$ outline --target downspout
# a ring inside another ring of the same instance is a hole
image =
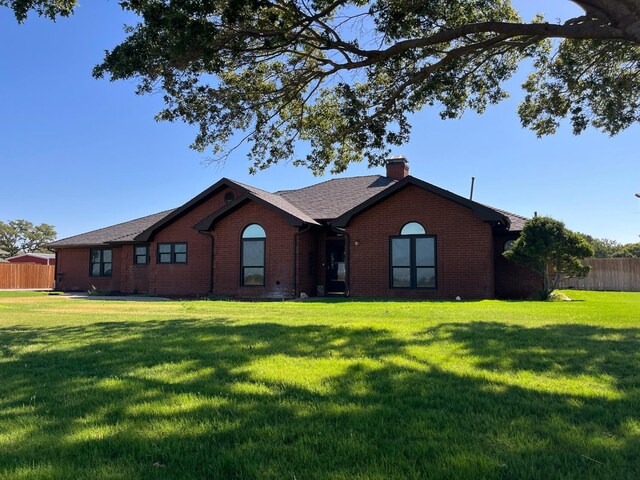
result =
[[[336,227],[332,225],[331,228],[334,232],[344,234],[345,238],[346,276],[345,287],[345,297],[350,297],[350,247],[351,243],[350,238],[350,234],[343,228]]]
[[[299,231],[294,235],[293,250],[293,285],[292,294],[293,298],[297,298],[297,244],[298,236],[310,230],[312,225],[308,224],[305,228]]]

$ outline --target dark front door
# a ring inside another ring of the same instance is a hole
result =
[[[346,273],[345,250],[345,239],[340,239],[336,240],[327,240],[326,245],[326,295],[337,294],[344,294],[346,291]]]

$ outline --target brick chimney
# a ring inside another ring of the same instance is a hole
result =
[[[404,156],[396,155],[386,160],[386,176],[395,180],[401,180],[407,176],[408,176],[409,172],[408,160]]]

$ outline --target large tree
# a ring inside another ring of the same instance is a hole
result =
[[[31,222],[21,219],[8,221],[7,223],[0,221],[0,249],[5,250],[11,257],[21,253],[48,252],[49,250],[43,248],[44,244],[54,241],[57,235],[53,226],[45,223],[39,225],[35,225]]]
[[[523,87],[527,93],[518,110],[522,124],[540,135],[555,133],[561,120],[567,117],[576,134],[591,125],[613,135],[640,119],[640,0],[602,0],[574,1],[585,13],[560,23],[549,23],[540,17],[525,22],[507,0],[119,0],[122,7],[139,15],[141,22],[129,28],[126,40],[109,52],[93,74],[114,79],[138,79],[140,94],[163,89],[166,108],[157,115],[160,120],[183,120],[200,128],[192,147],[202,151],[212,148],[215,158],[227,155],[239,142],[249,141],[255,169],[264,168],[275,162],[292,159],[320,174],[328,167],[341,172],[350,162],[366,160],[372,165],[380,164],[389,153],[389,148],[407,142],[411,131],[408,114],[435,105],[443,118],[456,118],[469,109],[479,112],[507,96],[503,86],[523,61],[530,58],[532,71]],[[58,14],[68,15],[76,4],[76,0],[0,0],[0,4],[12,7],[21,21],[31,9],[53,18]],[[295,150],[298,145],[307,143],[304,156]]]
[[[591,268],[582,264],[581,259],[593,256],[594,250],[584,237],[567,229],[564,223],[548,217],[536,217],[526,222],[521,234],[510,249],[502,253],[506,258],[517,263],[528,267],[541,275],[543,279],[542,299],[547,299],[557,287],[560,281],[566,278],[585,278],[588,274]]]

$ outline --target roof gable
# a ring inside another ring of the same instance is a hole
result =
[[[305,224],[316,225],[320,225],[319,223],[292,205],[282,199],[278,198],[275,200],[270,197],[264,198],[264,195],[256,195],[254,192],[249,191],[199,222],[193,227],[200,231],[208,231],[212,229],[216,222],[230,214],[248,202],[253,201],[267,207],[278,211],[285,219],[289,225],[296,226],[301,226]],[[273,194],[267,194],[270,196],[276,196]]]
[[[460,196],[454,193],[418,179],[412,176],[408,176],[403,179],[396,182],[340,216],[330,223],[336,227],[343,228],[347,226],[351,218],[383,201],[385,199],[410,185],[416,186],[471,209],[484,221],[503,225],[508,228],[510,224],[509,218],[505,215],[491,208]]]
[[[155,233],[167,226],[181,216],[187,213],[219,191],[225,188],[231,187],[234,183],[225,178],[223,178],[196,196],[191,199],[181,206],[173,210],[167,215],[148,227],[143,231],[138,234],[135,238],[136,241],[150,241]]]
[[[301,225],[307,223],[318,224],[315,220],[284,199],[277,195],[229,179],[224,178],[219,181],[169,214],[156,223],[150,226],[136,237],[136,241],[150,241],[154,234],[194,208],[224,188],[234,188],[241,191],[242,195],[196,224],[194,228],[202,231],[210,229],[214,222],[222,215],[228,214],[250,199],[274,209],[285,216],[288,222],[293,225]]]

